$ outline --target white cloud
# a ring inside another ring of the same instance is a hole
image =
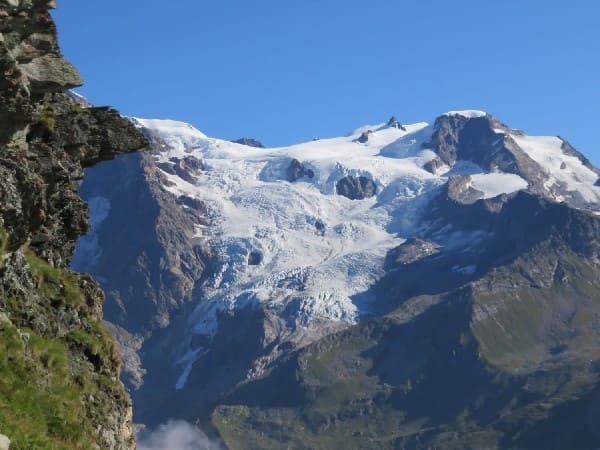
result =
[[[208,439],[202,431],[185,421],[179,421],[171,420],[154,430],[143,430],[138,436],[138,442],[137,446],[138,450],[222,450],[222,447],[217,443]]]

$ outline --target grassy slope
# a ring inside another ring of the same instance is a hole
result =
[[[95,444],[92,440],[94,423],[103,423],[93,420],[109,413],[109,397],[122,397],[124,393],[119,383],[101,370],[107,365],[118,364],[118,356],[112,340],[89,313],[84,296],[78,285],[78,274],[54,269],[28,251],[26,255],[36,284],[36,291],[42,305],[49,312],[48,321],[52,320],[51,313],[62,313],[66,315],[75,312],[82,322],[59,338],[50,333],[46,335],[18,325],[25,299],[0,299],[0,311],[4,311],[0,318],[0,431],[12,439],[11,449],[93,449]],[[93,413],[90,407],[93,403]]]

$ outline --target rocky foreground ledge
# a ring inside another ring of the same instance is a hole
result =
[[[47,0],[0,0],[0,192],[0,434],[0,444],[13,448],[60,449],[80,448],[131,449],[136,445],[131,423],[131,401],[119,380],[120,356],[112,339],[101,326],[103,293],[91,278],[68,270],[75,242],[88,228],[88,208],[78,195],[76,182],[82,178],[84,168],[124,152],[140,149],[147,145],[146,139],[127,121],[111,108],[85,108],[74,103],[65,92],[83,83],[77,71],[59,52],[55,25],[48,11],[57,4]]]

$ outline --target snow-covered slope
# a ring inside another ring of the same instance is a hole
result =
[[[451,176],[469,175],[463,189],[470,189],[477,198],[487,199],[529,188],[529,182],[518,173],[506,173],[496,169],[487,172],[471,161],[457,160],[451,167],[443,164],[433,171],[426,167],[439,157],[429,144],[436,127],[423,123],[396,127],[383,124],[358,128],[348,136],[313,141],[283,148],[257,148],[208,137],[188,124],[165,120],[132,119],[136,125],[164,141],[166,147],[154,157],[165,179],[164,188],[179,198],[203,202],[210,223],[198,224],[195,238],[210,248],[213,255],[213,270],[204,282],[193,311],[188,317],[190,333],[210,337],[217,333],[219,313],[257,303],[277,310],[298,327],[318,327],[323,321],[356,322],[360,317],[369,315],[374,299],[370,289],[384,274],[384,260],[389,251],[418,234],[423,225],[420,220],[432,197],[440,192]],[[516,143],[546,174],[576,190],[589,202],[600,202],[600,187],[594,186],[599,176],[575,157],[562,151],[563,141],[558,138],[534,138],[502,129],[497,134],[509,133]],[[370,183],[375,195],[356,201],[341,195],[340,180],[349,180],[348,186]],[[195,361],[204,349],[190,347],[180,361],[182,373],[176,387],[183,387]],[[487,120],[492,117],[481,111],[453,111],[445,114],[464,120]],[[203,170],[182,176],[181,171],[169,169],[191,158],[198,161]]]

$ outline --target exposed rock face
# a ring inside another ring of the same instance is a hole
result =
[[[588,201],[578,192],[572,189],[563,181],[552,176],[546,168],[540,166],[518,142],[518,138],[523,136],[522,132],[511,129],[488,114],[476,117],[469,117],[459,114],[446,114],[439,117],[434,124],[435,131],[430,141],[423,144],[423,148],[433,149],[443,163],[451,168],[460,160],[473,162],[486,171],[500,171],[518,175],[528,182],[529,191],[552,200],[566,201],[572,206],[579,208],[590,206]],[[580,153],[562,138],[557,137],[561,144],[561,151],[565,154],[577,158],[583,166],[598,174],[597,169]],[[426,169],[433,173],[440,163],[432,161]]]
[[[441,158],[437,157],[427,162],[423,167],[424,169],[433,174],[436,174],[440,168],[445,166],[445,165]]]
[[[305,167],[301,162],[294,158],[290,163],[290,164],[287,170],[287,178],[289,182],[294,182],[304,177],[308,177],[311,180],[314,176],[314,171],[311,169]]]
[[[463,175],[461,176],[450,176],[448,182],[447,187],[448,197],[453,200],[460,203],[469,204],[473,203],[483,196],[483,192],[480,191],[471,186],[471,177],[468,175]]]
[[[0,1],[0,65],[3,75],[0,85],[0,255],[0,313],[2,320],[0,341],[13,344],[13,355],[0,350],[0,358],[10,357],[10,365],[0,362],[5,387],[33,377],[39,390],[30,392],[31,398],[47,408],[41,407],[39,417],[14,422],[14,417],[19,417],[19,400],[12,397],[13,391],[0,393],[9,402],[2,407],[13,414],[7,419],[0,410],[1,431],[10,433],[14,446],[25,448],[35,441],[41,445],[74,445],[73,441],[90,448],[129,449],[135,447],[131,424],[131,402],[118,380],[120,361],[112,340],[98,324],[102,316],[103,293],[90,277],[67,271],[77,239],[87,231],[87,207],[77,195],[75,183],[82,178],[84,168],[123,152],[143,148],[148,142],[131,124],[110,108],[84,108],[74,103],[63,90],[82,84],[77,71],[62,57],[57,46],[56,31],[48,10],[55,2],[47,1]],[[69,384],[60,399],[52,397],[54,389],[62,389],[63,382]],[[40,348],[52,348],[55,353],[54,362]],[[17,377],[12,371],[25,370]],[[69,431],[76,423],[78,431]]]
[[[255,139],[249,138],[242,138],[231,142],[237,143],[243,145],[259,148],[265,148],[265,146],[259,141]]]
[[[596,181],[595,186],[600,186],[600,178]]]
[[[143,153],[126,155],[108,165],[99,165],[88,170],[80,190],[82,197],[94,205],[102,205],[103,213],[96,219],[90,234],[78,243],[78,250],[73,266],[76,270],[93,273],[106,292],[105,317],[111,324],[111,331],[115,334],[124,354],[124,381],[134,391],[141,386],[146,370],[160,365],[164,358],[163,347],[157,348],[147,341],[169,329],[175,336],[177,327],[181,326],[179,315],[191,301],[196,283],[201,279],[209,256],[198,233],[198,225],[209,226],[210,220],[209,213],[203,201],[185,196],[175,197],[162,187],[168,184],[165,174],[174,174],[191,183],[202,175],[203,165],[200,160],[190,155],[180,159],[174,158],[162,164],[154,161],[166,144],[157,136],[144,129],[144,133],[151,138],[151,150]],[[146,356],[141,360],[135,352],[141,349]]]
[[[406,128],[400,124],[400,123],[396,117],[394,116],[390,118],[387,124],[387,127],[395,128],[400,129],[406,131]]]
[[[409,264],[436,253],[440,246],[434,243],[425,241],[417,238],[410,238],[405,242],[389,254],[387,263],[388,265]]]
[[[361,200],[366,198],[375,196],[377,193],[377,187],[373,180],[369,178],[361,176],[357,177],[351,176],[346,176],[337,182],[336,189],[338,195],[342,195],[352,200]]]
[[[369,138],[372,133],[373,132],[369,130],[362,133],[357,140],[357,142],[362,143],[367,143],[369,140]]]

